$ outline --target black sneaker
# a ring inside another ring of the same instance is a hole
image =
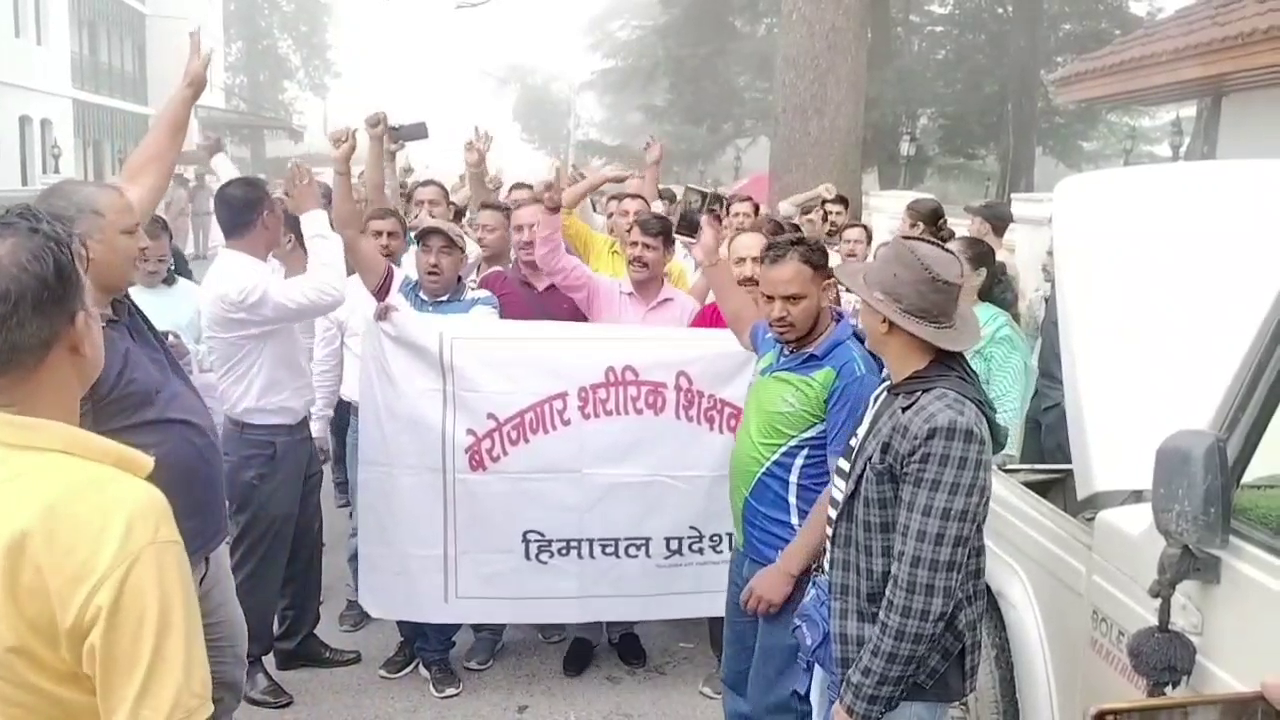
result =
[[[580,637],[574,637],[567,648],[563,658],[562,665],[563,672],[566,677],[577,677],[583,674],[591,665],[593,661],[595,646],[590,640]]]
[[[644,668],[647,664],[647,653],[638,635],[633,632],[623,632],[616,641],[610,641],[610,645],[614,648],[618,658],[626,667],[634,669]]]
[[[338,628],[341,632],[350,633],[357,632],[368,624],[371,618],[358,601],[348,600],[339,615],[338,622]]]
[[[397,679],[407,675],[420,666],[419,661],[410,644],[401,639],[391,655],[384,660],[379,667],[378,676],[384,679]]]
[[[440,660],[420,665],[418,669],[419,674],[429,680],[430,693],[439,700],[459,695],[462,691],[462,684],[460,678],[448,660]]]

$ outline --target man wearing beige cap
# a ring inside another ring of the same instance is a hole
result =
[[[939,242],[923,238],[899,237],[887,244],[874,263],[843,264],[834,270],[837,281],[861,300],[860,319],[868,348],[884,362],[887,376],[833,472],[827,527],[833,676],[824,686],[815,682],[813,704],[832,700],[832,718],[945,719],[950,705],[974,691],[980,646],[980,624],[985,608],[983,525],[990,501],[992,456],[1006,441],[991,404],[962,354],[980,338],[976,317],[959,303],[964,268],[959,258]]]

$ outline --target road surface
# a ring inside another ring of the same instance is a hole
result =
[[[354,635],[337,632],[336,619],[343,605],[346,576],[345,545],[348,523],[345,511],[334,510],[332,487],[326,478],[323,500],[325,515],[324,599],[319,636],[338,647],[359,649],[364,655],[362,664],[338,670],[302,670],[273,674],[296,698],[295,706],[275,712],[244,706],[236,715],[243,720],[410,720],[421,718],[436,720],[718,720],[723,717],[719,703],[703,697],[696,691],[701,678],[714,668],[704,620],[641,624],[638,630],[650,655],[647,669],[627,670],[606,645],[598,650],[595,664],[581,677],[569,680],[561,672],[561,659],[566,643],[545,646],[528,626],[514,626],[508,629],[506,645],[494,667],[480,674],[461,669],[461,654],[471,640],[467,628],[460,633],[454,659],[465,686],[462,695],[442,701],[430,696],[426,680],[415,673],[395,681],[378,679],[376,667],[393,649],[398,637],[393,623],[377,620]],[[192,261],[194,275],[202,279],[210,261]]]

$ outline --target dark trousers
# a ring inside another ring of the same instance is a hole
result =
[[[352,407],[348,401],[339,398],[336,404],[334,413],[330,425],[333,477],[334,489],[341,495],[346,495],[348,474],[347,461],[347,436],[350,423]]]
[[[1071,463],[1071,453],[1065,409],[1065,405],[1060,404],[1028,413],[1024,425],[1021,455],[1021,462],[1031,464],[1054,464],[1063,465]]]
[[[232,570],[248,633],[248,660],[258,660],[275,650],[292,651],[313,635],[320,619],[323,533],[320,496],[323,471],[306,420],[290,425],[263,425],[244,423],[229,417],[224,422],[222,441],[230,520]]]
[[[718,663],[721,661],[723,652],[724,617],[709,617],[707,621],[710,647]]]

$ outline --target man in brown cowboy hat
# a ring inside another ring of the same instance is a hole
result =
[[[834,469],[828,518],[831,619],[835,677],[822,689],[834,701],[833,718],[947,718],[948,706],[967,697],[975,688],[980,642],[979,628],[985,609],[983,526],[990,499],[993,450],[998,452],[1005,442],[993,408],[962,353],[980,338],[973,311],[958,307],[964,266],[942,243],[914,236],[893,239],[872,263],[843,264],[835,269],[836,279],[861,300],[860,318],[868,348],[884,361],[888,377]]]

